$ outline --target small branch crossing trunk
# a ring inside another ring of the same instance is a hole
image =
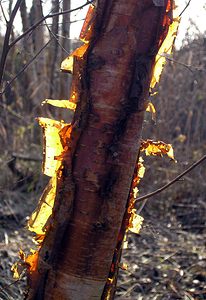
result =
[[[132,0],[99,0],[96,12],[93,36],[89,45],[81,70],[79,93],[79,100],[72,125],[71,142],[68,146],[68,152],[64,157],[63,165],[57,191],[51,224],[39,253],[38,266],[37,270],[30,275],[30,288],[28,299],[43,300],[71,300],[112,299],[114,295],[106,297],[104,291],[127,205],[130,188],[139,149],[143,121],[155,59],[157,53],[168,31],[172,1]]]

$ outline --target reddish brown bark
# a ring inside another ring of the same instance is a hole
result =
[[[68,299],[76,300],[101,299],[104,287],[106,283],[126,208],[133,174],[139,147],[144,114],[155,57],[161,43],[167,32],[170,20],[165,10],[169,10],[170,1],[100,0],[98,4],[93,36],[82,69],[80,82],[79,101],[74,117],[71,143],[72,151],[65,156],[62,168],[59,173],[59,181],[52,222],[39,254],[39,269],[30,276],[31,284],[29,299]],[[162,4],[157,6],[157,2]]]

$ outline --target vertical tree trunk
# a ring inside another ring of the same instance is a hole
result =
[[[62,36],[61,43],[62,47],[61,52],[61,59],[63,60],[71,50],[70,30],[70,13],[63,15],[62,20]],[[60,99],[67,99],[68,97],[69,92],[70,88],[69,80],[67,76],[68,75],[62,74],[60,76]],[[71,8],[71,1],[69,0],[63,0],[63,2],[62,7],[63,11],[70,10]]]
[[[37,97],[41,96],[35,92],[37,90],[38,82],[38,80],[37,74],[34,62],[25,73],[26,82],[25,83],[25,88],[26,92],[25,99],[24,108],[26,112],[31,112],[31,110],[34,105],[38,105],[40,99]],[[34,55],[34,48],[33,41],[31,37],[24,39],[23,48],[24,46],[25,63],[28,63],[30,60]],[[24,33],[31,25],[29,21],[29,16],[28,14],[25,0],[23,0],[20,7],[21,21],[22,19],[22,27]]]
[[[71,46],[70,35],[70,13],[66,14],[64,14],[62,20],[62,37],[63,35],[62,42],[62,46],[67,50],[65,51],[70,51]],[[70,10],[71,8],[71,1],[69,0],[63,0],[63,4],[62,7],[63,11]],[[63,58],[65,57],[65,53],[62,53],[63,55],[62,59]]]
[[[55,80],[57,77],[57,71],[56,73],[58,60],[59,47],[58,43],[59,23],[59,16],[55,16],[52,21],[51,34],[54,35],[54,38],[50,46],[49,57],[49,67],[50,87],[50,96],[48,97],[53,98],[58,97],[59,89],[57,88],[58,86],[57,82],[55,87]],[[60,4],[59,5],[59,0],[52,0],[52,12],[59,12]]]
[[[172,1],[102,0],[98,0],[93,35],[83,62],[76,71],[78,79],[77,107],[72,125],[71,138],[64,141],[67,146],[63,156],[62,166],[58,172],[56,197],[52,216],[48,227],[46,236],[39,252],[37,268],[29,275],[30,283],[29,299],[72,300],[106,299],[103,292],[109,273],[125,211],[138,152],[144,115],[156,54],[167,33],[170,22]]]
[[[48,90],[49,92],[48,85],[47,70],[46,61],[46,57],[44,52],[41,52],[38,56],[37,60],[36,61],[36,71],[38,79],[38,83],[36,95],[38,95],[39,103],[37,103],[37,105],[39,104],[40,105],[42,100],[44,100],[48,95]],[[45,37],[44,26],[38,26],[38,27],[34,32],[34,45],[35,53],[39,51],[44,46],[45,42]],[[41,19],[43,17],[43,13],[42,9],[41,0],[34,0],[32,10],[33,8],[33,16],[34,20],[33,21],[34,23]]]

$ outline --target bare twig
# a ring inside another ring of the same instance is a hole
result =
[[[144,199],[140,206],[136,211],[137,214],[139,215],[141,213],[145,206],[148,200],[149,199],[145,199],[145,201]]]
[[[190,5],[191,1],[192,0],[189,0],[187,4],[180,14],[179,15],[180,18],[182,15],[188,7]]]
[[[172,185],[176,182],[178,181],[184,176],[195,168],[199,165],[206,159],[206,155],[205,154],[202,158],[193,164],[183,172],[180,174],[167,184],[156,190],[148,194],[141,197],[137,198],[136,203],[141,202],[152,197],[153,196],[158,194]]]
[[[2,84],[2,81],[4,73],[7,56],[9,51],[10,47],[9,43],[12,30],[13,23],[18,10],[21,4],[22,0],[17,0],[17,1],[11,14],[9,21],[7,22],[7,26],[4,41],[3,46],[0,63],[0,88]]]
[[[5,14],[4,9],[1,2],[0,1],[0,6],[2,13],[3,16],[6,23],[7,25],[8,21]]]
[[[5,110],[10,114],[15,117],[19,119],[27,125],[31,123],[30,122],[26,120],[25,116],[23,116],[19,114],[15,111],[10,108],[12,107],[5,105],[7,104],[0,103],[0,107],[1,107]]]
[[[41,162],[42,160],[42,158],[38,157],[33,157],[26,155],[16,153],[12,153],[12,157],[15,158],[22,160],[29,161]]]
[[[169,61],[180,65],[186,68],[191,72],[193,73],[195,71],[202,72],[206,72],[206,69],[201,68],[196,66],[186,64],[180,61],[178,61],[163,54],[161,54],[159,55],[165,58],[165,59]]]
[[[4,94],[6,91],[11,85],[31,64],[39,55],[44,49],[48,46],[52,39],[50,39],[38,52],[34,55],[30,61],[26,64],[25,65],[11,80],[7,83],[3,91],[1,93],[0,91],[0,95]]]
[[[56,34],[54,34],[52,30],[51,30],[46,22],[45,20],[45,24],[42,25],[45,25],[50,34],[56,41],[59,47],[68,55],[69,55],[69,52],[63,47],[59,41],[59,39],[58,39]]]
[[[3,197],[3,201],[8,210],[8,212],[9,210],[12,217],[13,217],[16,222],[16,224],[19,224],[20,221],[17,215],[16,213],[15,215],[15,213],[11,206],[7,200],[8,199],[4,199]]]
[[[60,48],[64,51],[66,55],[69,55],[71,53],[69,52],[63,47],[59,41],[59,40],[55,34],[51,31],[50,30],[48,26],[48,29],[51,35],[54,37],[58,44]]]
[[[71,21],[68,21],[64,22],[65,25],[66,22],[66,24],[70,23],[71,24],[83,21],[86,19],[84,18],[75,20]],[[47,26],[45,25],[49,26],[52,26],[52,23],[46,23],[48,24],[43,23],[45,24],[40,24],[40,26]],[[59,25],[62,25],[63,23],[63,22],[58,22]]]
[[[93,0],[87,0],[84,4],[76,8],[64,11],[54,13],[50,14],[49,14],[45,16],[34,24],[34,25],[29,28],[23,33],[12,42],[11,42],[9,46],[10,48],[12,47],[20,40],[29,33],[34,30],[43,22],[49,18],[51,18],[55,17],[59,15],[63,15],[66,14],[79,10],[95,1]]]
[[[7,24],[6,34],[5,35],[0,64],[0,88],[2,85],[2,81],[4,73],[6,61],[8,54],[10,50],[14,45],[28,34],[34,30],[44,21],[49,18],[52,18],[56,16],[61,15],[67,14],[78,10],[83,8],[87,5],[95,1],[93,0],[88,0],[82,5],[76,8],[69,10],[54,13],[46,15],[29,28],[23,33],[10,43],[9,44],[13,23],[14,19],[19,8],[21,4],[22,0],[17,0],[17,1],[11,14],[11,16]]]

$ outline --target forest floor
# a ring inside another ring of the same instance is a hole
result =
[[[154,212],[148,205],[143,212],[145,220],[140,235],[130,234],[128,238],[128,249],[123,251],[122,263],[129,265],[127,270],[120,270],[117,293],[115,299],[146,300],[174,300],[178,299],[191,300],[201,300],[206,299],[206,245],[205,202],[201,200],[203,207],[201,207],[197,204],[191,204],[192,201],[188,201],[174,202],[169,209],[158,209]],[[24,298],[25,278],[15,281],[12,277],[11,267],[18,259],[18,252],[20,248],[28,252],[30,247],[32,247],[32,238],[25,229],[25,225],[29,215],[33,208],[38,196],[29,194],[10,192],[3,192],[1,195],[2,200],[0,206],[0,300],[20,300]],[[161,205],[161,199],[159,199],[159,205]]]
[[[200,231],[192,232],[182,229],[182,224],[173,217],[168,217],[160,219],[149,217],[146,220],[139,236],[129,235],[129,247],[124,253],[122,262],[128,265],[127,271],[121,271],[118,290],[116,299],[122,299],[139,300],[143,299],[158,300],[174,300],[178,299],[191,300],[202,300],[206,298],[206,231],[201,229]]]

